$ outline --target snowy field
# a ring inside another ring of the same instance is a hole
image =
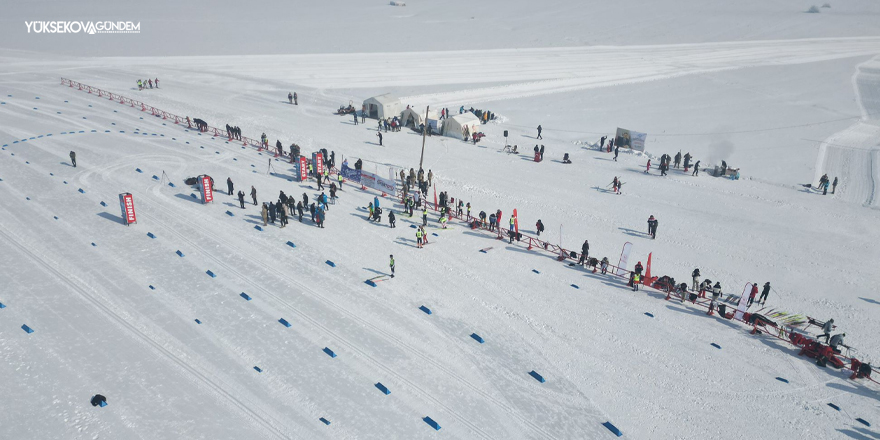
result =
[[[332,114],[339,106],[391,91],[413,106],[489,108],[501,118],[482,127],[487,137],[476,146],[448,136],[427,138],[424,168],[433,170],[435,188],[472,204],[474,213],[518,210],[521,232],[532,235],[538,218],[548,227],[540,238],[576,250],[589,238],[592,255],[616,263],[625,242],[634,244],[629,267],[653,254],[652,273],[687,281],[694,267],[735,295],[749,282],[773,284],[768,307],[835,321],[857,358],[880,364],[880,275],[877,271],[880,209],[880,5],[856,0],[805,14],[810,2],[586,1],[408,2],[406,7],[363,1],[264,4],[155,2],[135,10],[109,1],[49,2],[56,17],[46,17],[45,2],[15,5],[0,28],[0,317],[0,438],[55,439],[422,439],[616,439],[601,423],[611,422],[629,439],[880,439],[880,386],[848,379],[849,371],[818,367],[787,344],[651,290],[633,292],[618,278],[599,275],[455,221],[444,231],[429,213],[429,245],[416,249],[412,219],[391,196],[380,202],[398,215],[397,228],[366,221],[366,207],[378,193],[346,185],[321,230],[308,220],[263,228],[258,208],[225,194],[227,176],[247,195],[253,185],[260,201],[319,196],[314,182],[293,183],[290,163],[61,84],[61,76],[139,100],[168,112],[241,127],[245,136],[300,144],[308,154],[324,147],[378,175],[419,166],[422,137],[408,130],[387,134],[379,147],[373,120],[361,125]],[[649,157],[688,151],[706,167],[725,161],[743,170],[738,182],[672,170],[667,177],[643,173],[648,156],[621,151],[618,161],[588,146],[619,127],[646,132]],[[141,20],[141,35],[27,35],[23,20],[85,19]],[[201,174],[213,175],[218,190],[213,204],[199,204],[183,179]],[[117,194],[133,193],[138,224],[122,226]],[[803,187],[827,173],[842,183],[826,196]],[[363,281],[387,273],[390,253],[397,262],[396,277],[370,286]],[[162,88],[138,91],[136,79],[160,77]],[[649,214],[661,220],[656,241],[645,234]],[[524,155],[503,154],[505,129]],[[536,164],[529,153],[536,142],[547,146],[546,159]],[[108,407],[93,408],[88,401],[96,392],[108,396]],[[618,196],[607,187],[615,175],[626,183]],[[291,90],[299,94],[299,106],[286,103]],[[544,125],[543,141],[534,140],[536,125]]]

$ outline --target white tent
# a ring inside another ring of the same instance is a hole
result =
[[[390,94],[383,94],[366,99],[363,103],[368,117],[376,119],[382,119],[389,118],[400,115],[401,109],[401,104],[398,98]]]
[[[463,139],[464,137],[465,128],[467,128],[469,136],[479,131],[480,121],[473,113],[467,112],[462,114],[456,115],[446,119],[443,128],[442,133],[443,135]]]
[[[401,114],[401,123],[403,127],[412,126],[417,129],[421,124],[426,124],[430,126],[436,127],[439,117],[438,113],[434,111],[430,111],[427,115],[423,112],[419,112],[412,108],[406,108]]]

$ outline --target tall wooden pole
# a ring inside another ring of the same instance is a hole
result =
[[[419,166],[420,170],[423,169],[424,149],[425,149],[426,135],[428,129],[430,129],[428,124],[429,106],[426,106],[426,113],[424,122],[423,137],[423,141]]]

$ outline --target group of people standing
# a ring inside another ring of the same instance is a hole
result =
[[[159,88],[159,81],[157,77],[155,80],[151,79],[145,80],[138,79],[137,82],[138,88],[139,90],[143,90],[147,88],[152,89],[153,89],[155,84],[155,88]]]

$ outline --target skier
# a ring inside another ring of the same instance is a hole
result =
[[[835,194],[836,190],[836,186],[838,185],[838,179],[839,178],[835,177],[832,184],[832,194]]]
[[[74,151],[70,151],[69,156],[71,160],[72,164],[73,168],[77,167],[76,158],[76,154]]]
[[[391,228],[396,228],[396,217],[393,211],[389,211],[389,216],[388,216],[390,227]]]
[[[376,134],[379,140],[379,145],[381,146],[383,145],[382,141],[383,137],[381,132],[379,131],[378,130]]]
[[[823,325],[822,330],[824,333],[821,335],[817,336],[817,342],[820,338],[825,337],[826,341],[826,345],[829,341],[830,333],[833,328],[834,319],[830,319]]]
[[[675,155],[674,160],[674,168],[679,168],[682,157],[682,155],[680,151]]]
[[[395,274],[394,275],[395,269],[395,261],[393,255],[390,255],[390,263],[389,263],[391,271],[391,278],[394,278]]]
[[[418,228],[416,232],[417,245],[418,249],[423,247],[423,235],[424,235],[421,229],[422,228]]]
[[[442,230],[443,229],[446,229],[448,219],[446,215],[441,214],[441,216],[439,220],[441,225]]]
[[[763,287],[761,294],[758,300],[763,305],[764,305],[771,289],[770,282],[766,282]]]
[[[543,232],[545,228],[541,220],[539,219],[536,224],[536,226],[537,236],[539,237],[541,232]]]
[[[602,275],[606,274],[609,264],[608,258],[607,257],[603,257],[600,264],[601,272]]]
[[[658,223],[658,222],[657,218],[656,220],[653,215],[651,215],[648,220],[648,233],[654,240],[656,237],[656,231]]]
[[[142,80],[138,79],[137,82],[138,88],[139,90],[143,90],[143,85]]]
[[[148,79],[149,88],[151,89],[153,88],[153,84],[152,79]]]
[[[243,191],[239,190],[238,194],[238,198],[240,203],[241,209],[245,209],[244,204],[245,203],[244,200],[245,194]]]
[[[614,149],[614,156],[613,160],[616,162],[619,154],[619,146],[615,146]]]
[[[651,165],[651,161],[652,160],[648,159],[646,169],[644,172],[645,174],[649,173]]]
[[[292,104],[293,104],[293,97],[292,93],[289,92],[288,97],[289,103]]]
[[[154,81],[156,88],[159,88],[159,81],[157,77],[155,80],[154,78]]]
[[[537,128],[537,135],[536,139],[543,139],[541,134],[542,130],[542,128],[540,124]]]
[[[589,253],[589,245],[588,240],[584,240],[586,241],[582,244],[582,252],[578,261],[579,266],[584,264]]]
[[[227,179],[228,195],[232,196],[234,188],[233,183],[230,176]]]
[[[699,268],[695,268],[693,272],[692,273],[693,284],[692,285],[692,290],[697,291],[700,285],[700,276],[701,276]]]
[[[268,221],[268,206],[264,201],[261,212],[261,216],[263,221],[263,225],[264,227],[267,225]]]
[[[256,190],[254,186],[252,186],[250,194],[252,198],[253,202],[253,205],[257,206],[257,194]]]
[[[755,300],[755,299],[758,294],[758,289],[757,284],[753,282],[748,301],[747,306],[751,306]]]

